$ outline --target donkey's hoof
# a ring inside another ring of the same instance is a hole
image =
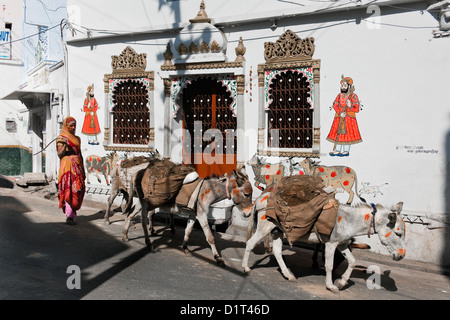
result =
[[[338,290],[342,290],[347,284],[347,281],[346,281],[342,279],[339,279],[335,281],[335,285],[340,289]]]
[[[222,257],[218,256],[216,256],[214,257],[216,261],[219,266],[225,266],[225,262]]]
[[[333,294],[339,294],[340,292],[339,288],[333,285],[334,286],[327,287],[327,290],[331,291]]]
[[[110,221],[105,219],[104,222],[105,225],[109,225],[112,223]]]
[[[129,238],[125,236],[126,237],[122,237],[122,241],[125,242],[129,242]]]
[[[293,282],[297,282],[297,280],[295,276],[290,276],[286,278],[289,280],[287,281]]]
[[[251,269],[249,267],[245,267],[244,270],[244,274],[246,275],[250,275],[251,273]]]

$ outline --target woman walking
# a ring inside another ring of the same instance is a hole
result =
[[[56,141],[57,145],[57,153],[60,160],[60,167],[58,177],[58,187],[59,209],[61,207],[67,218],[66,221],[68,225],[75,225],[76,212],[81,207],[85,192],[85,178],[86,178],[81,151],[81,144],[80,137],[75,135],[76,125],[76,120],[72,117],[65,118],[61,132]]]

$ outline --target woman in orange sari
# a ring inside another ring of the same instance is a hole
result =
[[[61,207],[67,218],[66,222],[71,225],[76,224],[74,220],[76,216],[76,211],[80,209],[85,193],[85,178],[86,178],[81,150],[81,144],[80,137],[75,135],[76,125],[76,120],[72,117],[68,117],[64,120],[61,132],[56,141],[57,145],[57,153],[60,160],[60,167],[58,177],[58,187],[59,209]]]

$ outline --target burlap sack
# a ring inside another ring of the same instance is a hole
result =
[[[266,216],[276,221],[280,225],[287,237],[289,243],[293,243],[303,236],[312,231],[315,223],[319,233],[330,235],[336,221],[337,209],[333,207],[323,211],[324,207],[329,205],[334,199],[334,194],[328,194],[323,190],[324,184],[320,178],[309,176],[302,176],[298,175],[284,178],[274,186],[274,189],[269,196]]]
[[[163,205],[167,205],[173,203],[175,198],[183,184],[183,181],[186,175],[196,170],[194,168],[174,163],[168,160],[161,160],[150,163],[146,169],[141,181],[141,186],[144,199],[149,202],[150,206],[155,208]]]

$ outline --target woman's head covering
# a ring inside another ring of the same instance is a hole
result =
[[[58,138],[57,142],[63,138],[67,139],[69,143],[70,146],[75,147],[79,149],[80,147],[80,141],[81,139],[77,136],[71,133],[68,128],[68,124],[75,122],[76,124],[76,119],[70,116],[69,116],[64,119],[63,124],[61,131],[61,133]]]

